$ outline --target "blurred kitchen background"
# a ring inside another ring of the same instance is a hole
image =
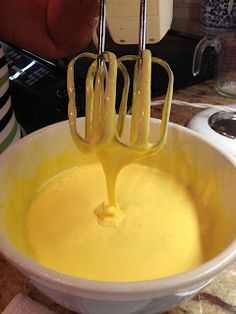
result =
[[[15,112],[19,121],[27,133],[55,122],[67,119],[66,69],[69,61],[72,56],[59,60],[46,60],[12,46],[8,43],[3,43],[9,66],[12,89],[12,98]],[[148,48],[152,50],[153,55],[161,58],[169,63],[175,76],[175,90],[185,87],[210,79],[214,77],[216,60],[216,53],[214,48],[209,47],[205,50],[202,62],[200,75],[194,77],[192,74],[192,66],[194,50],[199,41],[204,37],[205,32],[200,25],[200,0],[174,0],[174,16],[171,29],[164,38],[158,44],[148,45]],[[76,82],[78,98],[77,103],[79,116],[84,114],[84,76],[87,70],[88,63],[84,62],[79,65],[76,77]],[[154,67],[153,72],[152,97],[154,98],[164,94],[166,89],[166,74],[158,67]],[[107,34],[106,49],[115,52],[117,56],[128,54],[137,54],[137,46],[133,45],[118,45],[113,42],[111,38]],[[86,50],[89,51],[96,51],[92,43]],[[122,82],[118,80],[118,94],[122,87]],[[132,77],[132,66],[128,65],[128,69]]]

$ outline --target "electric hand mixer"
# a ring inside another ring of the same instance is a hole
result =
[[[116,179],[120,169],[129,163],[148,154],[155,152],[161,148],[165,143],[173,90],[173,75],[167,63],[161,59],[151,56],[151,52],[145,48],[146,40],[147,18],[147,6],[148,0],[141,0],[140,5],[139,40],[139,48],[138,55],[128,55],[117,59],[115,55],[111,52],[104,51],[105,41],[106,7],[106,0],[100,0],[98,54],[87,53],[83,53],[73,59],[70,63],[68,69],[68,84],[69,104],[68,108],[70,128],[73,139],[80,150],[84,152],[95,152],[102,165],[106,176],[109,204],[116,207],[115,188]],[[162,66],[166,70],[169,80],[163,108],[159,136],[154,142],[149,141],[149,131],[151,100],[151,71],[152,63],[156,63]],[[76,61],[82,58],[90,58],[94,60],[89,67],[86,79],[86,102],[85,135],[81,136],[77,130],[76,123],[77,119],[76,102],[76,96],[74,80],[74,66]],[[133,85],[132,112],[130,135],[128,142],[123,140],[122,135],[125,124],[130,79],[127,71],[123,63],[125,61],[135,61]],[[117,71],[120,70],[123,76],[124,86],[119,109],[117,117],[115,107],[116,95]],[[112,146],[113,155],[110,154]]]

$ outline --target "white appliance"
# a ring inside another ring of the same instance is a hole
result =
[[[193,117],[189,122],[187,126],[188,127],[193,130],[204,136],[218,145],[223,149],[228,152],[236,158],[236,105],[228,105],[227,107],[235,108],[235,111],[224,111],[220,109],[208,109],[201,112]]]

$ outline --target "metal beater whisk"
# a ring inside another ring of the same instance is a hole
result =
[[[117,143],[129,148],[131,147],[145,153],[157,148],[161,148],[165,141],[167,134],[167,123],[169,118],[173,89],[173,75],[167,63],[159,58],[152,57],[150,51],[145,49],[146,39],[147,9],[148,0],[141,0],[140,7],[139,52],[137,56],[129,55],[121,57],[117,60],[116,56],[111,52],[104,51],[105,43],[106,9],[106,4],[105,0],[101,0],[100,5],[99,28],[98,55],[90,53],[83,53],[73,59],[70,63],[68,69],[69,119],[71,132],[74,140],[82,151],[86,152],[98,150],[101,145],[105,146],[111,143]],[[152,63],[157,63],[165,69],[168,75],[169,79],[164,105],[162,112],[161,126],[158,139],[154,142],[149,141],[150,106],[151,102],[151,71]],[[78,132],[76,126],[76,121],[77,115],[76,108],[74,78],[74,63],[81,58],[90,58],[94,60],[88,70],[86,81],[86,106],[85,129],[85,135],[83,138]],[[122,140],[122,133],[124,128],[126,116],[128,94],[130,81],[128,73],[123,63],[125,61],[135,61],[133,88],[132,111],[132,117],[130,139],[128,143]],[[118,68],[122,73],[124,81],[124,86],[118,116],[116,118],[115,102],[116,104],[116,86],[117,74]]]

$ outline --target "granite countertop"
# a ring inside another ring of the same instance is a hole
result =
[[[218,276],[209,286],[199,293],[196,297],[175,309],[168,312],[168,314],[181,314],[185,313],[192,314],[225,314],[236,313],[236,262],[231,267]],[[72,313],[72,312],[64,309],[40,293],[39,291],[26,281],[22,275],[5,261],[3,257],[0,254],[0,313],[13,298],[17,294],[21,292],[27,295],[38,302],[46,306],[56,313],[61,314]],[[175,92],[173,98],[190,102],[199,103],[208,103],[216,105],[227,105],[236,103],[236,99],[226,98],[217,94],[214,89],[214,85],[212,81],[201,83]],[[188,122],[191,117],[199,111],[199,109],[173,105],[171,116],[171,121],[184,125]],[[159,117],[161,108],[160,106],[152,107],[152,116]]]

